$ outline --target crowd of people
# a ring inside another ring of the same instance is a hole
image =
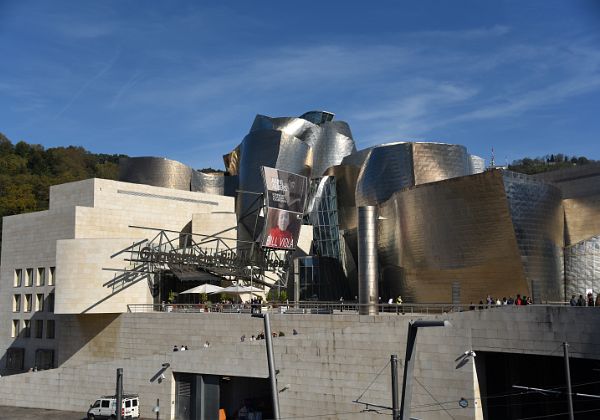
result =
[[[500,298],[495,298],[490,295],[488,295],[484,303],[484,299],[480,300],[478,305],[476,305],[472,302],[470,303],[469,310],[481,309],[498,306],[509,305],[518,305],[520,306],[533,304],[532,297],[528,296],[517,294],[514,299],[512,296]]]
[[[581,293],[578,298],[573,294],[569,302],[571,306],[589,306],[591,307],[596,306],[600,306],[600,293],[596,296],[595,300],[592,292],[588,292],[586,299]]]

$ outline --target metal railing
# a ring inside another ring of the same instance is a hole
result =
[[[174,313],[234,313],[249,314],[255,312],[283,313],[294,314],[357,314],[362,306],[371,306],[369,305],[361,305],[355,302],[347,302],[335,301],[331,302],[319,301],[298,301],[300,302],[266,303],[259,305],[252,305],[248,303],[171,304],[128,304],[128,312],[135,313],[161,312]],[[458,304],[444,303],[410,303],[394,304],[376,304],[379,314],[438,314],[456,312],[484,310],[498,310],[519,305]],[[533,306],[568,306],[569,302],[548,302],[540,305]]]

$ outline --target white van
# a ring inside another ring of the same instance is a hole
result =
[[[91,420],[98,419],[116,419],[116,396],[104,396],[96,400],[94,404],[91,405],[87,413],[87,418]],[[139,396],[135,394],[124,394],[122,400],[121,417],[124,419],[132,419],[140,417],[139,410]]]

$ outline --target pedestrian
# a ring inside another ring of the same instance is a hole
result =
[[[172,351],[175,352],[179,351],[179,349],[176,344],[175,346],[174,344],[173,349]]]
[[[180,349],[180,351],[185,351],[186,349],[186,348],[183,344]]]
[[[580,294],[578,299],[577,302],[577,306],[585,306],[585,298],[584,300],[583,295]]]
[[[594,301],[593,294],[591,291],[587,296],[587,306],[593,307],[594,305]]]
[[[577,301],[576,296],[574,293],[571,298],[569,304],[570,302],[570,306],[577,306]]]

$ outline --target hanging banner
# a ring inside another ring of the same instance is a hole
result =
[[[269,208],[276,208],[302,214],[304,210],[307,192],[307,178],[303,176],[293,173],[263,166],[262,171],[266,194],[266,206]]]
[[[307,192],[307,178],[300,175],[272,168],[262,167],[262,172],[264,181],[267,212],[265,226],[263,233],[262,246],[267,248],[291,250],[295,249],[299,236]]]

